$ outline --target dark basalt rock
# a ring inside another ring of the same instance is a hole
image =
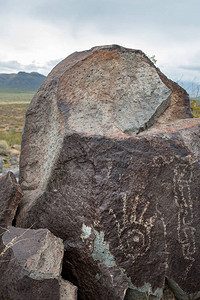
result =
[[[11,225],[13,220],[19,203],[23,195],[22,191],[19,185],[16,180],[15,176],[12,172],[8,172],[7,175],[1,176],[0,177],[0,234],[1,234],[5,231],[7,227]]]
[[[46,229],[41,229],[37,230],[9,227],[2,237],[4,248],[0,255],[0,271],[1,275],[0,282],[0,299],[19,300],[34,300],[38,299],[61,300],[67,299],[76,300],[76,287],[67,281],[63,280],[60,275],[61,271],[64,249],[62,240],[56,237]]]
[[[184,90],[166,78],[148,59],[141,51],[127,49],[117,46],[96,47],[88,51],[73,54],[57,66],[50,74],[36,95],[28,109],[22,144],[20,172],[20,180],[24,194],[17,216],[17,225],[24,227],[34,226],[34,228],[46,227],[64,240],[65,252],[63,267],[63,276],[79,286],[79,299],[134,299],[139,296],[145,298],[149,294],[152,299],[162,299],[166,279],[178,299],[198,299],[200,295],[200,273],[199,242],[200,238],[199,181],[200,174],[199,153],[199,121],[191,118],[188,96]]]

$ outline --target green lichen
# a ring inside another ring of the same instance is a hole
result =
[[[104,232],[100,231],[100,234],[98,231],[94,230],[94,233],[96,237],[94,241],[93,250],[92,255],[93,259],[99,261],[100,264],[103,264],[107,266],[108,267],[113,267],[116,265],[115,260],[112,254],[110,253],[109,248],[109,244],[107,244],[104,240]]]

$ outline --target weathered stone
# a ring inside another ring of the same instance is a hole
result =
[[[167,284],[167,280],[166,279],[165,286],[165,287],[163,291],[163,295],[162,300],[176,300],[176,299],[173,292],[172,291],[169,287],[168,282]]]
[[[157,299],[157,297],[153,295],[150,294],[152,293],[145,291],[146,292],[139,290],[141,291],[133,289],[129,288],[128,288],[126,292],[126,296],[125,296],[124,300],[153,300]],[[163,291],[162,300],[176,300],[176,299],[172,291],[169,287],[167,283],[168,282],[165,282],[165,286]]]
[[[35,228],[46,227],[64,240],[65,250],[63,276],[78,286],[80,299],[131,299],[137,294],[143,297],[149,294],[151,298],[161,299],[166,277],[178,285],[186,296],[199,293],[200,271],[199,245],[200,233],[199,187],[200,167],[199,160],[200,122],[195,119],[185,119],[191,116],[188,96],[184,90],[164,76],[148,59],[141,51],[131,50],[116,46],[107,46],[73,54],[61,63],[52,71],[35,97],[28,109],[22,144],[20,178],[24,194],[17,218],[17,225],[27,227],[33,224]]]
[[[6,230],[7,226],[11,225],[13,220],[19,203],[22,197],[22,191],[19,185],[16,180],[15,176],[10,171],[6,174],[8,175],[0,176],[0,234],[1,234]]]
[[[24,229],[12,227],[8,227],[8,230],[4,234],[2,240],[3,240],[4,248],[0,256],[0,270],[1,274],[0,281],[0,299],[19,300],[28,299],[33,300],[37,299],[62,300],[66,299],[75,300],[76,298],[76,287],[70,283],[62,279],[60,275],[61,271],[64,248],[62,240],[54,236],[49,230],[45,229],[34,230],[30,229]]]
[[[1,157],[0,158],[0,174],[3,173],[3,161]]]

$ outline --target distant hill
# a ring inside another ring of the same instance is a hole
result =
[[[26,91],[36,91],[40,86],[45,79],[46,77],[43,75],[36,72],[27,73],[25,72],[20,72],[16,74],[6,74],[0,73],[0,91]]]

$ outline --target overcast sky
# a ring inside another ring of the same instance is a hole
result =
[[[14,73],[20,71],[37,71],[43,74],[47,75],[58,62],[75,51],[85,50],[97,45],[116,44],[135,49],[140,49],[150,56],[155,55],[158,67],[169,77],[174,80],[191,81],[200,82],[200,0],[169,0],[165,1],[159,0],[38,0],[0,0],[0,73]]]

